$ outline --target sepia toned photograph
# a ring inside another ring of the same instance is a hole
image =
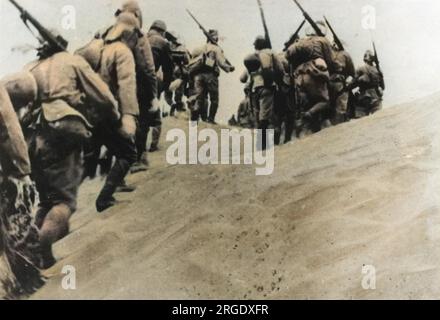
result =
[[[238,316],[273,316],[270,301],[338,300],[434,300],[440,298],[440,43],[437,38],[440,27],[440,2],[433,0],[161,0],[0,0],[0,298],[7,300],[131,300],[176,301],[159,318],[186,316],[198,318]],[[206,307],[201,301],[237,301]]]

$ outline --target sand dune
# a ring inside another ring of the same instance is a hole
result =
[[[152,169],[148,172],[130,176],[129,182],[139,185],[135,194],[117,196],[123,203],[104,214],[96,214],[92,205],[101,181],[86,182],[81,190],[80,207],[72,222],[72,233],[56,245],[55,252],[60,262],[46,273],[50,278],[46,286],[34,295],[33,299],[160,299],[266,299],[331,299],[438,298],[440,294],[440,249],[439,168],[440,94],[409,104],[387,109],[371,117],[328,129],[320,133],[277,149],[275,173],[267,177],[256,177],[253,167],[233,166],[166,166],[164,151],[152,156]],[[77,269],[77,290],[67,292],[61,288],[62,267],[70,264]],[[377,272],[376,290],[364,290],[361,285],[363,265],[373,265]],[[183,120],[168,119],[166,127],[187,127]]]

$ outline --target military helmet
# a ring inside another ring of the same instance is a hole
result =
[[[121,13],[126,12],[128,12],[134,14],[139,21],[140,27],[142,27],[143,23],[142,11],[137,0],[128,0],[123,3],[121,8],[116,11],[115,16],[118,17]]]
[[[153,29],[155,29],[166,32],[167,30],[167,26],[165,22],[161,20],[158,20],[154,21],[150,28]]]
[[[142,34],[140,30],[140,26],[139,21],[132,13],[126,12],[122,12],[117,16],[117,20],[115,25],[110,29],[105,39],[107,41],[114,41],[118,39],[126,32],[137,32],[140,37]]]
[[[210,36],[214,37],[218,37],[219,35],[219,34],[218,30],[214,29],[210,29],[208,33],[209,33]]]
[[[256,55],[258,54],[252,53],[254,54],[247,55],[244,60],[244,64],[249,73],[255,72],[259,70],[261,66],[261,63],[259,57]]]
[[[260,50],[269,48],[269,44],[266,38],[265,37],[260,35],[261,36],[257,36],[254,42],[254,46],[256,50]]]
[[[0,81],[7,91],[9,95],[13,105],[16,110],[20,108],[25,107],[36,100],[38,95],[38,86],[36,81],[33,75],[29,72],[22,72],[8,75]]]
[[[375,56],[373,52],[371,50],[367,50],[364,55],[364,62],[371,63],[374,61],[374,56]]]

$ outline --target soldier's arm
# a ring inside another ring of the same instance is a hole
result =
[[[162,52],[161,61],[162,59],[162,64],[163,80],[164,88],[168,90],[169,86],[173,80],[174,69],[174,65],[172,57],[171,48],[168,42],[164,44],[164,48]]]
[[[31,167],[29,158],[27,145],[24,138],[21,127],[7,92],[1,85],[0,87],[0,164],[4,173],[15,178],[21,178],[29,175],[31,171]]]
[[[145,95],[153,100],[157,95],[158,88],[157,87],[157,79],[155,69],[154,57],[152,51],[150,43],[146,36],[141,39],[140,44],[136,48],[134,52],[137,65],[137,72],[140,72],[142,80],[142,84],[144,84],[144,87],[139,89],[144,91]]]
[[[120,112],[124,115],[131,115],[135,116],[139,115],[139,106],[137,98],[136,75],[136,71],[134,58],[131,50],[124,46],[116,53],[116,68],[118,88],[119,88],[118,97],[120,105]]]
[[[75,56],[76,59],[75,68],[78,79],[78,83],[86,96],[87,103],[94,107],[97,106],[102,110],[101,114],[111,121],[117,121],[120,117],[118,107],[118,103],[107,85],[102,79],[90,66],[82,57]]]
[[[223,70],[228,73],[234,70],[234,67],[230,65],[227,61],[223,51],[220,47],[216,46],[216,57],[218,66]]]

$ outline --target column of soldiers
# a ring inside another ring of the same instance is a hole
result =
[[[284,143],[291,141],[295,129],[297,137],[321,131],[325,127],[338,124],[374,113],[381,109],[383,92],[385,85],[376,52],[368,50],[364,57],[365,65],[356,70],[353,61],[327,20],[314,22],[296,1],[310,25],[306,31],[306,37],[299,39],[299,33],[305,21],[285,45],[284,53],[275,53],[271,48],[269,35],[258,36],[254,42],[255,52],[247,56],[244,60],[246,71],[241,80],[245,85],[245,97],[239,106],[236,118],[232,117],[229,124],[238,125],[245,128],[274,129],[275,135],[275,144],[280,144],[284,136]],[[330,42],[326,36],[328,28],[332,31],[334,43]],[[263,15],[263,25],[266,27]]]
[[[213,29],[205,30],[192,14],[188,12],[202,30],[208,41],[190,53],[175,33],[167,31],[167,24],[161,20],[154,21],[146,34],[142,30],[144,24],[142,12],[137,1],[128,0],[116,11],[114,24],[96,32],[94,39],[74,54],[67,53],[67,41],[38,24],[34,25],[44,40],[38,51],[38,60],[27,65],[21,72],[9,76],[0,81],[0,230],[1,235],[0,250],[6,252],[13,273],[20,282],[30,283],[31,288],[23,287],[26,292],[42,283],[37,270],[51,267],[55,262],[51,246],[69,233],[69,220],[76,210],[78,190],[85,177],[95,177],[98,165],[107,175],[104,185],[96,200],[96,211],[102,212],[116,205],[115,192],[134,192],[134,187],[126,186],[125,179],[128,173],[148,170],[147,134],[152,130],[151,152],[158,150],[162,123],[159,99],[163,93],[172,113],[185,111],[182,96],[186,95],[191,120],[215,124],[219,103],[219,71],[234,72],[235,68],[226,58],[219,44],[219,32]],[[268,129],[275,129],[275,144],[290,141],[295,130],[298,137],[306,131],[317,132],[327,123],[338,124],[356,115],[363,116],[380,110],[384,83],[378,64],[377,55],[369,51],[365,55],[365,66],[355,70],[349,54],[337,43],[333,46],[325,36],[325,23],[313,23],[305,38],[300,39],[297,31],[287,43],[284,52],[276,53],[272,48],[268,35],[257,37],[254,43],[254,52],[245,58],[246,71],[240,79],[245,85],[245,99],[240,105],[237,119],[240,126],[261,129],[264,137]],[[15,3],[25,21],[36,21],[22,8]],[[34,217],[32,210],[36,192],[39,200],[38,209]],[[355,100],[357,106],[353,112],[350,102]],[[356,100],[351,92],[359,87]],[[103,150],[106,150],[106,161],[101,161]]]

